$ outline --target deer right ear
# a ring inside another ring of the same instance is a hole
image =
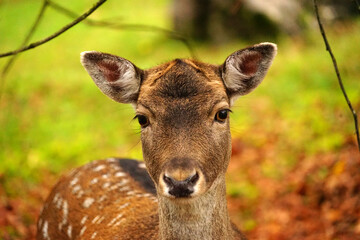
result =
[[[123,103],[136,103],[139,92],[141,80],[142,71],[129,61],[123,58],[108,54],[94,51],[81,52],[81,62],[95,83],[102,92],[114,100]]]
[[[235,101],[237,97],[247,94],[257,87],[261,83],[267,72],[277,52],[277,48],[275,44],[271,43],[261,43],[235,52],[228,57],[223,65],[221,66],[222,78],[229,95],[231,103]]]

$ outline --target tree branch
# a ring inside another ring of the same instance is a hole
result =
[[[48,5],[48,0],[44,0],[40,10],[36,19],[34,23],[28,33],[24,40],[20,46],[21,48],[25,46],[27,46],[26,45],[32,36],[39,24],[44,14],[45,10]],[[15,61],[17,54],[14,54],[8,61],[2,71],[2,77],[4,77],[10,68],[13,62]]]
[[[20,46],[21,48],[25,46],[28,42],[37,28],[41,20],[48,5],[48,0],[43,0],[43,3],[37,17],[35,21],[24,40]],[[5,83],[6,79],[6,76],[8,72],[18,56],[17,54],[14,54],[7,62],[2,70],[1,74],[0,83],[0,100],[1,100],[4,90]]]
[[[355,127],[355,129],[357,140],[359,151],[360,153],[360,140],[358,122],[357,114],[353,108],[351,103],[348,97],[345,89],[340,75],[335,57],[328,42],[325,31],[322,25],[318,11],[317,0],[313,0],[314,2],[314,6],[318,24],[320,29],[321,34],[323,38],[326,48],[326,49],[329,53],[331,57],[340,87],[348,106],[353,116]]]
[[[109,29],[124,30],[140,31],[151,32],[159,32],[171,38],[179,41],[183,43],[186,47],[190,53],[190,54],[193,59],[197,59],[195,52],[191,44],[185,37],[178,33],[174,31],[159,27],[155,26],[148,25],[142,24],[119,24],[111,22],[88,19],[85,19],[84,23],[93,26],[111,28]],[[66,8],[52,1],[49,1],[49,5],[54,9],[61,12],[66,15],[72,18],[76,18],[77,14]]]
[[[65,26],[58,31],[46,38],[36,42],[30,44],[24,47],[17,49],[17,50],[4,53],[0,54],[0,58],[9,56],[17,54],[21,52],[23,52],[41,45],[55,38],[65,32],[72,27],[82,21],[86,18],[91,14],[107,0],[99,0],[95,5],[82,15],[69,24]]]
[[[91,8],[87,12],[80,16],[68,9],[56,3],[51,0],[43,0],[43,4],[35,21],[24,40],[19,49],[15,50],[5,53],[0,54],[0,58],[10,56],[12,56],[5,65],[1,72],[0,87],[0,100],[4,89],[6,75],[10,69],[17,57],[19,53],[26,51],[39,46],[55,38],[82,21],[87,24],[91,26],[105,27],[120,30],[126,30],[156,32],[160,32],[164,34],[170,38],[177,40],[183,43],[189,51],[192,58],[196,59],[197,58],[194,50],[191,44],[186,38],[174,31],[154,26],[149,25],[131,24],[117,24],[111,22],[87,19],[87,17],[91,14],[107,0],[100,0]],[[51,35],[39,41],[27,45],[30,39],[37,28],[48,6],[52,7],[53,9],[72,18],[76,20],[65,26],[58,31]]]

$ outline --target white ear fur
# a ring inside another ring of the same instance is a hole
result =
[[[141,70],[129,61],[123,58],[108,54],[94,51],[81,52],[81,62],[84,67],[102,92],[114,100],[123,103],[135,103],[139,92],[141,80]]]
[[[261,43],[235,52],[228,57],[225,62],[222,66],[222,77],[225,85],[230,95],[231,105],[239,96],[247,94],[257,87],[261,83],[267,72],[277,52],[277,46],[272,43]]]

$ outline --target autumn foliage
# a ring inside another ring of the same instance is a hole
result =
[[[250,239],[285,240],[289,239],[296,240],[330,240],[334,239],[349,240],[360,239],[360,156],[355,141],[349,140],[339,152],[319,154],[311,157],[301,157],[296,165],[280,179],[270,179],[262,175],[256,166],[256,162],[262,161],[261,154],[261,149],[250,149],[239,141],[235,141],[234,147],[235,149],[229,174],[236,174],[240,168],[248,169],[248,177],[259,190],[259,196],[251,203],[244,203],[243,199],[230,197],[229,202],[230,211],[235,219],[242,221],[238,218],[241,211],[249,210],[253,212],[254,226],[246,233]]]

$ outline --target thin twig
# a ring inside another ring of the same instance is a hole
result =
[[[43,16],[47,6],[48,6],[48,0],[44,0],[40,10],[36,19],[34,23],[30,29],[27,35],[20,46],[20,47],[24,47],[27,44],[37,28]],[[18,55],[16,54],[14,54],[7,62],[2,70],[1,74],[0,85],[0,99],[1,99],[5,84],[5,79],[8,72],[15,61]]]
[[[32,36],[39,24],[44,14],[45,10],[48,5],[48,0],[44,0],[40,10],[36,19],[34,23],[28,33],[21,45],[20,47],[22,47],[26,46],[26,45]],[[2,77],[4,77],[8,71],[14,61],[15,61],[17,54],[14,54],[8,61],[2,71]]]
[[[48,37],[36,42],[30,44],[26,46],[13,51],[8,52],[0,54],[0,58],[9,56],[17,54],[39,46],[55,38],[68,30],[75,25],[82,21],[91,14],[107,0],[99,0],[95,5],[82,15],[69,24],[65,26],[58,31]]]
[[[190,53],[190,54],[193,59],[197,59],[195,52],[191,44],[185,37],[174,31],[159,27],[150,25],[140,24],[125,24],[119,23],[121,24],[105,21],[95,20],[89,19],[85,19],[84,23],[92,26],[105,27],[118,30],[129,30],[138,31],[155,32],[159,32],[166,35],[170,38],[177,40],[183,43],[186,47]],[[72,18],[76,18],[77,14],[66,8],[52,1],[49,1],[49,5],[56,10],[59,11]]]
[[[320,29],[320,31],[325,43],[326,49],[329,53],[331,57],[340,87],[344,96],[348,106],[353,116],[354,121],[355,125],[355,129],[357,140],[359,151],[360,153],[360,138],[359,131],[357,114],[353,108],[351,103],[347,95],[340,75],[335,57],[332,52],[331,48],[329,44],[326,36],[325,31],[322,25],[318,11],[317,0],[314,0],[314,6],[318,24]]]

